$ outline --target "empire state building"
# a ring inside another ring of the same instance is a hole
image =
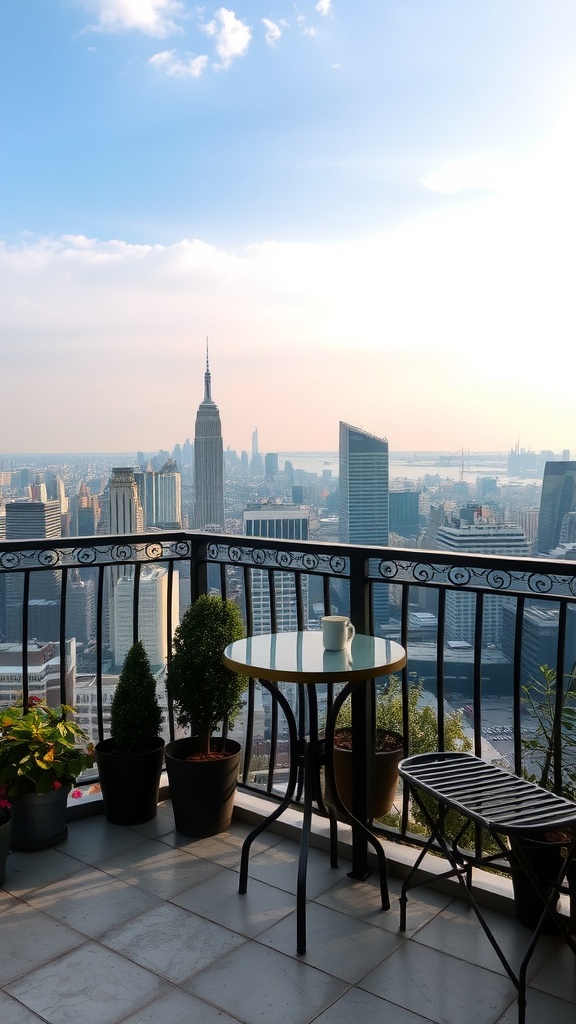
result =
[[[195,501],[194,528],[199,529],[209,528],[223,531],[225,528],[223,466],[223,444],[219,411],[211,396],[211,379],[207,350],[204,398],[198,409],[195,425],[194,466],[195,476]]]

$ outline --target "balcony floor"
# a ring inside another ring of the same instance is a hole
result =
[[[392,909],[381,913],[375,879],[362,884],[346,878],[347,863],[331,871],[326,853],[311,849],[308,874],[308,953],[298,958],[295,948],[295,890],[297,843],[270,832],[253,844],[248,895],[238,896],[239,846],[249,826],[235,821],[229,833],[199,842],[175,835],[170,803],[163,803],[154,822],[134,828],[112,827],[101,815],[70,823],[68,840],[58,848],[34,854],[13,854],[9,859],[5,889],[0,891],[0,1017],[3,1024],[156,1024],[164,1019],[172,1024],[310,1024],[362,1024],[368,1018],[402,1024],[509,1024],[517,1020],[516,993],[476,920],[460,901],[423,886],[408,903],[408,932],[399,934],[398,879],[390,879]],[[574,1024],[576,1009],[576,959],[556,938],[542,938],[532,960],[526,1024],[550,1020],[557,1024]],[[513,965],[521,958],[529,933],[512,918],[488,911]]]

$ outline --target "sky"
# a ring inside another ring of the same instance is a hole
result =
[[[193,438],[209,340],[212,395],[220,409],[225,447],[250,450],[252,430],[258,428],[261,451],[337,450],[339,419],[388,439],[392,450],[508,450],[512,447],[576,451],[573,391],[576,255],[576,3],[568,0],[246,0],[199,4],[180,0],[1,0],[0,19],[0,452],[155,451]]]

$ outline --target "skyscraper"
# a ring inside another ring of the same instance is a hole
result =
[[[18,500],[6,503],[6,539],[15,541],[45,538],[57,538],[61,536],[61,514],[59,501]],[[59,629],[60,575],[54,572],[44,571],[31,574],[29,598],[29,637],[34,636],[43,641],[57,640]],[[6,639],[21,642],[23,583],[23,575],[11,573],[6,582]]]
[[[166,630],[168,591],[168,572],[164,567],[148,566],[142,570],[139,588],[139,636],[143,643],[152,666],[156,669],[164,665],[168,651]],[[114,589],[114,620],[115,626],[114,637],[113,658],[117,667],[121,666],[133,641],[133,609],[134,593],[132,580],[126,577],[119,579]],[[179,597],[179,574],[174,572],[172,584],[172,620],[174,628],[178,625],[179,619],[178,609]]]
[[[272,624],[271,609],[270,584],[268,572],[255,568],[251,571],[252,593],[253,631],[255,635],[268,632],[274,627],[278,632],[298,630],[298,601],[293,574],[286,572],[275,572],[273,581],[276,622]],[[243,514],[243,531],[248,537],[279,538],[290,540],[309,540],[309,510],[306,506],[275,502],[262,502],[247,507]],[[301,580],[301,593],[306,617],[308,613],[308,576],[303,576]]]
[[[560,541],[563,518],[576,509],[576,461],[550,461],[545,464],[538,525],[537,550],[539,554],[547,554],[557,547]]]
[[[133,468],[120,467],[113,469],[110,481],[110,534],[132,534],[143,531],[143,513]]]
[[[127,467],[118,467],[113,469],[109,485],[109,533],[114,534],[133,534],[143,532],[143,510],[133,468]],[[130,565],[118,565],[111,568],[107,583],[109,587],[106,604],[109,619],[104,621],[104,634],[114,652],[116,644],[116,621],[115,616],[116,606],[115,591],[120,581],[127,580],[131,587],[135,568]]]
[[[182,501],[181,474],[174,459],[168,459],[158,474],[158,492],[157,525],[164,529],[180,529],[182,525]]]
[[[339,480],[340,494],[339,517],[339,538],[342,543],[387,546],[389,538],[389,464],[388,441],[340,421],[339,444]],[[380,626],[388,621],[388,593],[384,584],[375,586],[373,605],[375,633],[381,632]]]
[[[441,550],[526,557],[529,553],[529,546],[523,531],[520,527],[495,522],[480,509],[475,512],[472,505],[466,509],[461,509],[459,518],[454,512],[452,525],[441,526],[437,532],[437,548]],[[446,596],[446,638],[450,641],[464,641],[470,644],[474,643],[476,599],[474,594],[449,592]],[[503,609],[507,598],[498,594],[487,594],[484,601],[483,620],[483,643],[488,644],[500,644],[502,637]],[[473,512],[472,521],[461,513]]]
[[[204,398],[198,409],[195,426],[194,458],[195,502],[194,527],[198,529],[209,527],[224,530],[225,526],[224,501],[223,444],[219,411],[211,396],[211,380],[207,348]]]

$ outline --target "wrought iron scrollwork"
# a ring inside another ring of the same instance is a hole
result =
[[[119,562],[126,562],[134,558],[134,553],[133,548],[129,545],[115,545],[111,552],[113,560]]]
[[[54,549],[46,550],[46,549],[39,552],[38,559],[39,564],[48,567],[56,566],[60,560],[60,552]]]
[[[528,579],[528,586],[531,591],[538,594],[544,594],[551,591],[553,584],[552,580],[549,576],[541,574],[531,574]]]
[[[454,566],[449,570],[448,577],[449,581],[456,587],[461,588],[468,585],[472,577],[472,572],[466,567],[458,566]]]
[[[488,571],[486,579],[491,589],[496,590],[508,590],[512,584],[512,578],[509,572],[499,569]]]
[[[20,556],[13,552],[5,552],[0,557],[0,564],[4,569],[13,570],[19,566],[21,561]]]

